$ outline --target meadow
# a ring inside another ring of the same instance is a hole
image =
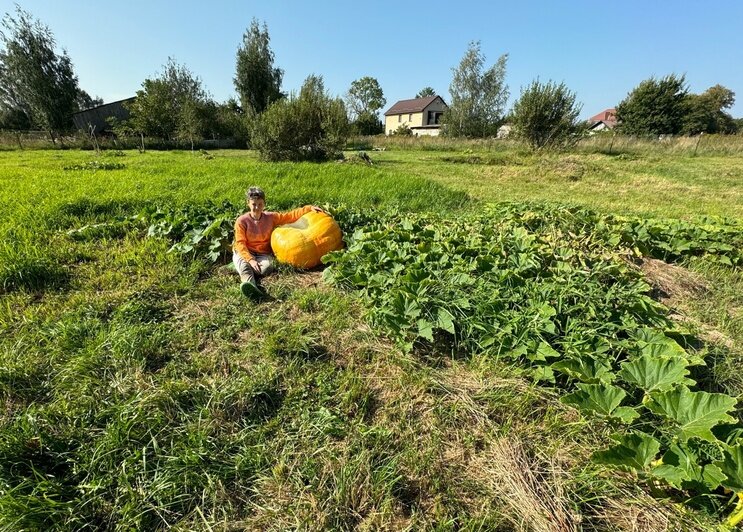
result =
[[[346,161],[320,164],[262,163],[253,152],[24,150],[0,152],[0,528],[9,530],[152,529],[209,530],[711,530],[734,513],[741,416],[735,400],[743,394],[743,276],[740,269],[743,215],[743,155],[735,147],[660,149],[596,140],[569,153],[534,155],[513,145],[382,139],[369,166],[348,151]],[[272,300],[255,305],[242,298],[223,241],[215,262],[190,247],[172,248],[204,237],[187,220],[230,220],[240,211],[248,185],[266,189],[269,209],[287,209],[310,202],[330,209],[346,231],[348,250],[333,256],[327,269],[304,272],[283,268],[265,281]],[[713,400],[721,404],[705,421],[680,419],[665,407],[673,394]],[[646,454],[619,465],[610,452],[638,453],[630,439],[641,438]],[[652,381],[639,370],[662,359]]]

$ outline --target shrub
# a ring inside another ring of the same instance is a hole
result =
[[[401,124],[394,132],[393,134],[399,136],[411,136],[414,134],[413,133],[410,127],[406,124]]]
[[[555,149],[564,148],[574,144],[579,140],[582,126],[578,119],[581,107],[576,101],[575,93],[571,92],[564,83],[556,84],[551,81],[544,84],[535,79],[529,87],[523,89],[519,98],[514,105],[512,113],[512,123],[514,132],[516,136],[523,139],[534,149]]]
[[[330,97],[325,91],[322,77],[312,75],[305,80],[298,97],[294,95],[274,103],[253,122],[251,136],[252,146],[259,151],[262,159],[270,161],[323,161],[340,156],[350,131],[350,126],[344,103],[341,99]]]

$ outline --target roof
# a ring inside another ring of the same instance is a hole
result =
[[[446,104],[439,96],[435,95],[422,98],[418,98],[406,100],[401,100],[394,104],[389,110],[384,113],[385,116],[421,112],[436,99],[440,99],[442,103]]]
[[[609,108],[595,115],[588,119],[588,122],[603,122],[607,124],[613,123],[614,126],[617,121],[615,108]]]
[[[107,103],[104,103],[94,107],[92,107],[75,112],[73,115],[90,111],[97,110],[104,108],[108,106],[115,106],[118,104],[135,100],[136,98],[135,96],[127,98]]]

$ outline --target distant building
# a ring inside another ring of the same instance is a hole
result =
[[[404,125],[410,128],[414,135],[421,135],[438,136],[441,128],[441,118],[448,107],[441,97],[433,95],[428,97],[397,101],[385,114],[385,131],[387,135],[393,134],[399,127]]]
[[[589,125],[588,128],[589,132],[595,132],[612,129],[617,126],[616,109],[614,108],[609,108],[595,115],[587,120]]]
[[[77,112],[73,114],[73,122],[76,128],[81,131],[90,132],[90,127],[93,126],[95,134],[107,133],[111,131],[111,127],[107,120],[108,118],[113,117],[120,121],[125,120],[129,118],[129,111],[123,104],[134,101],[135,97],[129,98],[101,105],[85,110]]]

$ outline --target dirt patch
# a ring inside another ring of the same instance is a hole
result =
[[[686,300],[692,298],[699,297],[709,291],[709,288],[700,276],[680,266],[673,265],[657,259],[645,258],[640,262],[639,267],[654,290],[653,297],[669,307],[683,307]]]

